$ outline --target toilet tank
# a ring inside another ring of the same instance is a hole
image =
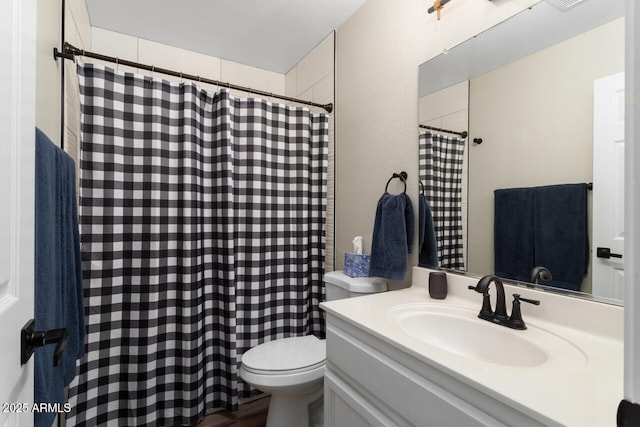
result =
[[[329,301],[387,291],[387,283],[382,279],[375,277],[363,277],[353,278],[344,274],[342,270],[325,273],[323,277],[325,285],[325,293],[326,301]]]

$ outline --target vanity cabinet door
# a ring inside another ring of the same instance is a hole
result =
[[[325,423],[325,427],[341,427],[345,426],[354,427],[370,427],[409,426],[409,423],[394,421],[388,418],[385,414],[380,411],[378,407],[328,369],[325,371],[325,399],[324,406],[325,412],[324,417]]]
[[[334,407],[334,421],[331,425],[337,426],[366,427],[370,426],[353,408],[347,405],[345,401],[337,397],[336,396]]]

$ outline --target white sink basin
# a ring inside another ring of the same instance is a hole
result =
[[[406,304],[389,309],[388,319],[398,325],[403,332],[414,338],[446,352],[478,361],[505,366],[524,367],[532,367],[542,365],[553,359],[560,358],[578,363],[587,361],[584,353],[569,342],[551,333],[531,326],[526,330],[515,330],[477,318],[478,311],[456,306],[440,304]]]

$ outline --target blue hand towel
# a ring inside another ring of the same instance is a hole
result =
[[[408,267],[408,255],[412,250],[415,229],[413,208],[409,197],[404,193],[393,195],[385,192],[378,201],[373,233],[370,266],[370,275],[396,280],[403,280]]]
[[[420,238],[419,251],[419,266],[428,267],[434,268],[439,266],[439,262],[436,237],[432,214],[430,206],[424,194],[419,194],[419,234]]]
[[[75,190],[75,168],[73,160],[53,143],[42,131],[36,128],[35,171],[35,321],[36,330],[67,328],[68,334],[67,343],[58,366],[53,367],[53,355],[56,345],[48,345],[35,350],[34,381],[34,397],[36,403],[61,403],[65,402],[64,389],[76,375],[76,360],[84,355],[84,340],[85,330],[82,288],[82,276]],[[55,413],[37,412],[33,414],[35,426],[51,426]]]

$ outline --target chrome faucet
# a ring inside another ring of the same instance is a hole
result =
[[[469,286],[469,288],[483,294],[483,303],[478,317],[485,320],[504,326],[515,329],[523,330],[527,328],[521,316],[520,303],[522,301],[536,305],[540,305],[540,301],[523,298],[518,294],[513,294],[513,304],[511,316],[507,316],[504,287],[502,282],[497,276],[491,275],[487,275],[482,277],[476,286]],[[489,289],[491,283],[495,283],[496,291],[496,307],[495,311],[492,310]]]

